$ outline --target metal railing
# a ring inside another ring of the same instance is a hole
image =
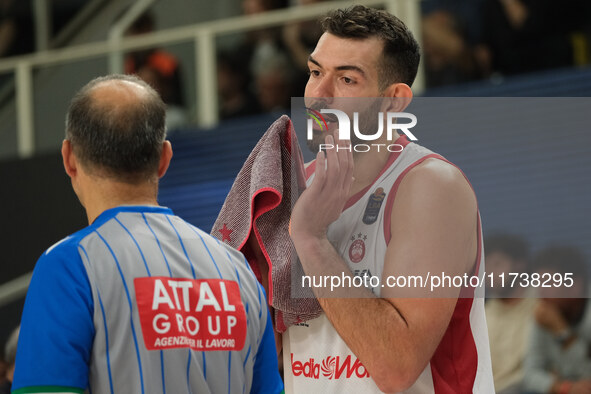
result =
[[[44,51],[0,61],[0,72],[14,72],[16,81],[17,141],[18,156],[22,158],[29,157],[35,153],[35,141],[32,74],[35,68],[53,65],[65,64],[85,59],[110,56],[110,72],[121,72],[122,52],[192,41],[195,47],[196,81],[195,89],[197,100],[197,122],[200,127],[212,127],[218,122],[216,76],[216,38],[223,35],[282,25],[286,23],[312,19],[322,15],[331,9],[344,7],[357,3],[361,3],[370,6],[383,6],[390,12],[399,16],[409,27],[420,42],[420,0],[359,0],[357,1],[330,1],[307,6],[277,10],[251,16],[241,16],[200,23],[132,37],[121,37],[121,29],[116,30],[107,41],[75,46],[57,50]],[[424,86],[422,70],[420,70],[415,83],[415,91],[420,92]]]

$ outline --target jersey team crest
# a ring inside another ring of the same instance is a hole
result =
[[[354,263],[358,263],[364,259],[366,250],[365,242],[364,242],[367,238],[367,236],[360,233],[356,236],[352,236],[351,240],[353,241],[350,246],[348,251],[350,261]]]

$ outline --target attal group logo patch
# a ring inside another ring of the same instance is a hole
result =
[[[145,346],[149,350],[155,350],[177,348],[189,348],[200,351],[231,350],[241,350],[245,344],[247,329],[247,320],[244,306],[241,300],[238,284],[234,281],[219,279],[190,279],[162,277],[146,277],[134,279],[136,299]]]

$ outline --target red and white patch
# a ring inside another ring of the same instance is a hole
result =
[[[247,320],[244,306],[241,299],[238,284],[234,281],[218,279],[200,279],[196,280],[180,278],[158,277],[147,277],[134,279],[136,298],[145,346],[149,350],[156,350],[176,348],[191,348],[198,351],[233,350],[241,350],[244,346],[247,330]]]
[[[364,258],[365,254],[365,250],[366,248],[363,239],[357,239],[355,240],[354,240],[349,248],[349,259],[354,263],[358,263]]]

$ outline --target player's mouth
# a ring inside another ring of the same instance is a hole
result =
[[[338,119],[335,114],[325,113],[327,114],[322,114],[324,122],[320,122],[320,125],[313,121],[313,130],[314,134],[318,134],[329,131],[331,135],[338,126]]]

